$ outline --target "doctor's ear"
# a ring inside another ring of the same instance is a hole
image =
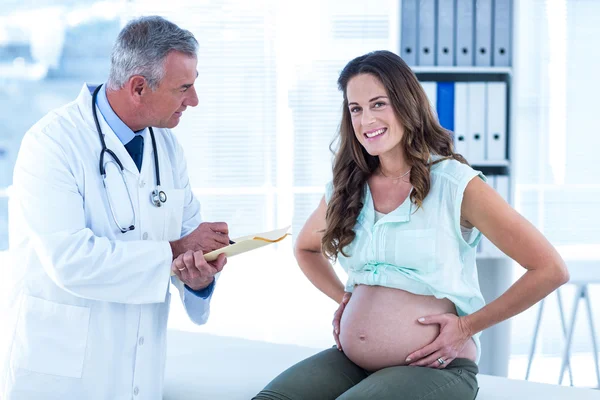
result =
[[[135,75],[130,78],[128,83],[130,95],[133,97],[137,97],[143,95],[144,91],[149,90],[146,79],[140,75]]]

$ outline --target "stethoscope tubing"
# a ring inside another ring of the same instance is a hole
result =
[[[98,92],[103,85],[99,85],[94,91],[92,97],[92,111],[95,124],[102,148],[100,153],[99,162],[99,169],[100,173],[103,178],[103,182],[108,198],[109,206],[115,223],[121,232],[124,233],[135,229],[135,211],[130,192],[124,177],[124,168],[122,163],[115,153],[111,150],[107,148],[102,130],[97,116],[96,105]],[[106,184],[105,154],[109,154],[120,169],[121,176],[125,185],[130,202],[133,214],[133,223],[127,228],[123,228],[118,221],[114,212]],[[167,200],[167,196],[165,192],[160,189],[160,177],[159,166],[156,142],[152,127],[149,128],[153,150],[156,187],[151,194],[151,201],[154,206],[161,207]]]

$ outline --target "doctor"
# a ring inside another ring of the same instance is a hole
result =
[[[170,302],[169,281],[175,286],[191,320],[198,324],[206,323],[216,276],[226,263],[224,256],[208,264],[201,254],[229,244],[228,229],[226,223],[201,223],[200,207],[191,190],[183,151],[170,129],[176,127],[185,110],[198,104],[195,88],[198,43],[191,33],[160,17],[145,17],[130,22],[119,34],[112,53],[110,75],[107,83],[100,86],[84,85],[77,100],[44,116],[24,137],[15,168],[10,214],[11,262],[8,266],[10,315],[1,322],[8,338],[0,379],[0,399],[68,399],[162,399],[166,347],[166,330]]]

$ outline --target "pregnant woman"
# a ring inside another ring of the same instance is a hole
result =
[[[477,364],[480,354],[480,332],[529,308],[568,280],[568,272],[556,250],[533,226],[515,211],[486,183],[483,175],[470,167],[461,155],[454,153],[450,133],[440,126],[416,77],[400,57],[388,51],[376,51],[354,59],[342,71],[338,81],[344,100],[338,150],[334,161],[332,182],[327,185],[324,197],[297,237],[295,254],[302,271],[317,288],[340,304],[333,321],[336,346],[315,355],[289,368],[267,385],[254,399],[287,400],[348,399],[475,399],[477,392]],[[476,247],[483,234],[528,271],[498,299],[485,306],[478,282],[476,264]],[[348,275],[346,286],[339,280],[329,261],[337,259]]]

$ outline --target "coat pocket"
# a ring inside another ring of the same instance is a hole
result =
[[[168,199],[164,206],[165,207],[164,226],[164,235],[163,239],[170,241],[177,240],[181,238],[182,229],[183,209],[185,193],[184,189],[170,189],[168,192]]]
[[[15,367],[39,373],[76,378],[81,378],[84,364],[87,343],[90,313],[90,308],[56,303],[51,301],[25,295],[21,306],[11,358]]]

